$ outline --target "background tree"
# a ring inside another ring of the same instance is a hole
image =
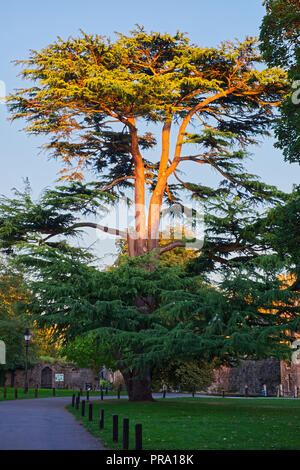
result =
[[[300,6],[298,0],[268,0],[264,2],[267,11],[262,23],[260,37],[261,42],[260,47],[265,61],[271,66],[280,66],[287,70],[290,84],[290,90],[281,107],[281,115],[275,126],[275,133],[278,139],[275,146],[283,150],[283,153],[287,161],[294,162],[300,161],[300,51]]]
[[[92,380],[92,388],[94,391],[95,385],[95,378],[98,377],[98,382],[100,379],[100,373],[104,365],[108,368],[115,368],[115,362],[109,353],[102,346],[98,344],[98,337],[92,334],[81,337],[75,337],[74,340],[66,344],[62,349],[61,353],[70,361],[79,367],[91,368],[93,373]]]
[[[58,359],[62,358],[62,350],[61,352],[64,337],[62,332],[58,333],[56,325],[50,326],[45,326],[39,329],[35,321],[34,326],[34,335],[35,339],[39,345],[39,352],[40,358],[44,360],[49,359]]]
[[[33,329],[33,323],[28,311],[29,305],[29,292],[25,283],[21,272],[13,269],[4,261],[0,261],[0,338],[6,343],[6,365],[0,365],[0,380],[2,385],[5,381],[5,373],[8,369],[13,373],[16,369],[25,367],[25,346],[24,335],[27,327]],[[37,341],[33,340],[30,345],[29,351],[28,362],[29,367],[34,364],[38,357],[38,352],[39,346]]]
[[[298,0],[265,0],[264,4],[266,7],[266,13],[261,26],[261,32],[260,37],[261,43],[260,47],[264,55],[264,59],[272,66],[293,67],[298,65],[300,41],[299,35],[300,25],[300,16],[299,18],[300,8]]]
[[[293,284],[293,290],[300,292],[300,286],[299,282],[300,276],[300,186],[295,186],[285,203],[277,206],[270,210],[266,218],[265,223],[266,229],[264,235],[266,241],[272,250],[277,253],[279,259],[285,263],[286,267],[286,272],[288,272],[289,276],[295,280]]]
[[[201,361],[196,361],[192,362],[188,361],[177,361],[175,360],[166,365],[164,369],[155,370],[152,375],[153,385],[160,390],[165,384],[169,390],[172,390],[184,392],[192,392],[193,394],[197,391],[205,391],[212,382],[214,377],[213,370],[214,362],[208,363]]]
[[[290,286],[283,290],[277,275],[281,272],[284,264],[255,259],[239,267],[231,268],[222,284],[217,289],[207,284],[203,275],[195,275],[194,270],[190,268],[164,266],[149,255],[135,259],[129,258],[117,268],[101,271],[80,261],[72,251],[63,253],[52,247],[38,247],[38,258],[32,253],[23,255],[18,258],[30,267],[29,273],[32,278],[31,287],[35,301],[31,307],[36,314],[40,324],[56,324],[59,330],[64,330],[66,342],[73,342],[77,337],[92,334],[98,351],[103,347],[113,356],[117,367],[123,374],[130,400],[151,400],[151,374],[154,369],[163,369],[175,358],[182,361],[211,361],[217,357],[221,364],[231,364],[240,358],[258,359],[271,356],[280,357],[289,352],[287,329],[296,329],[300,306],[295,303],[296,294]]]

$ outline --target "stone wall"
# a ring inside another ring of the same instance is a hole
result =
[[[283,394],[287,396],[290,395],[294,395],[296,386],[298,389],[298,393],[299,395],[300,383],[300,364],[294,364],[290,361],[281,361],[281,378],[282,388]]]
[[[256,361],[252,360],[241,361],[240,367],[234,367],[230,368],[226,367],[222,367],[214,371],[215,380],[207,390],[208,393],[221,393],[223,389],[226,393],[240,394],[244,394],[246,384],[248,387],[248,393],[251,395],[261,395],[264,383],[267,387],[267,391],[268,395],[277,395],[277,388],[281,380],[280,360],[269,358],[268,359]]]
[[[85,368],[78,369],[73,364],[67,364],[47,362],[42,362],[37,364],[31,369],[28,370],[28,381],[29,387],[34,387],[36,386],[41,387],[73,389],[86,388],[86,383],[93,383],[93,373],[91,369]],[[14,373],[10,371],[6,372],[6,378],[5,385],[8,386],[24,387],[24,382],[25,374],[24,370],[16,370]],[[55,374],[64,374],[64,381],[62,382],[55,381]]]
[[[297,393],[299,396],[300,382],[300,361],[298,364],[291,361],[281,361],[281,376],[282,390],[283,394],[289,396],[293,396],[295,392],[295,388],[296,386],[298,391]],[[296,340],[300,341],[300,334],[295,332],[294,336]],[[296,355],[295,359],[299,361],[300,357],[300,354]],[[299,346],[295,348],[297,349],[299,350]],[[296,351],[294,348],[294,352],[296,353]]]
[[[221,393],[223,390],[227,393],[244,395],[245,386],[248,385],[248,393],[251,395],[262,395],[263,384],[266,384],[268,395],[276,395],[279,384],[282,383],[284,394],[293,393],[295,385],[300,388],[300,364],[296,365],[288,361],[280,361],[276,359],[271,358],[263,360],[257,361],[246,360],[241,362],[240,366],[231,368],[223,367],[214,371],[214,381],[206,391],[208,393]],[[72,389],[86,388],[86,384],[93,384],[93,373],[91,369],[85,368],[78,369],[73,364],[68,364],[45,362],[37,363],[32,369],[28,369],[28,379],[29,387],[42,387],[42,376],[48,369],[48,377],[50,377],[49,387]],[[14,385],[20,387],[24,387],[24,370],[16,370],[14,375],[11,371],[6,372],[6,378],[5,385],[9,387]],[[122,379],[121,373],[117,371],[113,374],[105,368],[103,378],[112,382]],[[55,374],[64,374],[64,382],[55,382]]]

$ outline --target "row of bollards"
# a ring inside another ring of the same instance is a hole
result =
[[[100,411],[99,427],[100,430],[104,429],[104,411],[102,408]]]
[[[7,397],[7,388],[5,385],[3,388],[3,399],[6,399]],[[18,397],[18,389],[16,386],[14,389],[14,398],[17,399]],[[34,397],[37,398],[38,396],[38,388],[36,387],[34,391]]]
[[[3,385],[3,399],[7,399],[7,387]],[[18,387],[14,387],[14,398],[17,399],[18,397]],[[38,398],[38,387],[37,385],[34,389],[34,398]],[[90,397],[90,392],[88,389],[86,392],[86,401],[89,401]],[[52,396],[56,398],[56,389],[54,386],[52,389]],[[78,393],[79,397],[83,397],[83,390],[84,389],[80,388]],[[104,398],[103,393],[104,393],[102,388],[100,391],[101,396],[101,400],[105,399]],[[120,390],[119,388],[117,392],[118,396],[118,399],[120,399]],[[106,396],[108,393],[108,388],[106,388],[105,390]]]
[[[122,435],[123,441],[122,446],[123,450],[129,450],[129,418],[123,418],[123,431]],[[142,424],[138,423],[135,426],[135,450],[142,450]],[[113,438],[113,443],[117,443],[119,439],[119,429],[118,425],[119,417],[116,413],[112,416],[113,422],[113,432],[112,430]],[[104,410],[101,410],[100,415],[100,423],[103,422],[104,416]]]
[[[84,417],[85,415],[85,410],[86,400],[82,400],[81,405],[81,416]],[[92,421],[93,417],[93,410],[91,402],[89,405],[88,411],[89,409],[89,421]],[[74,403],[73,396],[72,398],[72,406],[74,406],[73,403]],[[77,407],[76,409],[78,409]]]
[[[281,383],[277,388],[277,394],[276,392],[277,397],[289,397],[300,398],[300,387],[295,385],[293,390],[287,390],[289,391],[284,390]],[[262,396],[268,396],[267,387],[264,383],[262,391]],[[7,399],[7,388],[5,385],[3,388],[3,399]],[[244,386],[244,396],[249,397],[248,385]],[[18,389],[16,386],[14,389],[14,398],[17,399],[18,397]],[[36,386],[34,390],[34,397],[38,399],[38,387]],[[90,392],[88,389],[86,392],[86,401],[89,402],[90,398]],[[104,393],[102,388],[100,391],[100,399],[104,401]],[[81,387],[78,393],[79,399],[83,396],[83,390]],[[52,387],[52,396],[56,398],[56,388]],[[162,390],[162,397],[166,399],[166,390]],[[117,389],[117,396],[120,400],[120,389]],[[226,391],[222,390],[221,394],[224,399],[225,396],[225,392]],[[105,393],[108,394],[108,389],[106,389]],[[195,392],[192,393],[194,398]],[[75,403],[75,397],[74,399],[74,405]]]
[[[7,389],[5,385],[3,388],[3,398],[6,399],[7,397]],[[38,388],[37,385],[34,389],[34,398],[38,398]],[[14,398],[17,399],[18,397],[18,389],[16,386],[14,389]],[[52,396],[55,397],[56,395],[56,389],[54,388],[52,388]]]
[[[123,418],[123,431],[122,436],[123,440],[122,445],[123,450],[129,450],[129,418]],[[78,395],[72,394],[72,407],[79,411],[79,405],[81,402],[81,416],[85,418],[86,400],[79,401],[81,396],[79,391]],[[135,450],[142,450],[142,424],[139,423],[135,425]],[[112,429],[112,434],[113,442],[116,443],[119,441],[119,417],[116,413],[112,417],[113,424]],[[104,429],[104,410],[100,408],[99,421],[99,428],[100,430]],[[93,419],[93,406],[90,402],[88,409],[88,420],[91,422]]]

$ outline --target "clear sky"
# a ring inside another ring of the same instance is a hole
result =
[[[17,77],[18,69],[10,61],[27,58],[29,49],[38,50],[50,43],[54,42],[58,36],[65,38],[78,35],[81,28],[86,32],[114,37],[114,31],[126,33],[134,28],[135,24],[143,25],[147,30],[174,33],[178,30],[186,32],[193,42],[201,46],[214,46],[225,40],[244,39],[246,35],[258,36],[260,24],[265,11],[261,0],[186,0],[154,0],[150,1],[134,0],[127,1],[121,0],[10,0],[1,3],[0,60],[0,79],[5,82],[8,93],[27,84]],[[0,134],[1,138],[0,155],[1,161],[0,194],[8,194],[12,187],[22,187],[22,177],[29,177],[36,197],[45,186],[54,186],[60,166],[57,162],[48,160],[47,155],[38,153],[43,140],[36,137],[28,137],[22,130],[21,122],[13,123],[8,122],[8,114],[5,106],[0,104]],[[260,147],[253,149],[253,158],[249,166],[250,171],[261,176],[266,183],[277,185],[281,190],[290,191],[293,183],[300,183],[300,169],[298,164],[289,164],[284,162],[281,152],[274,149],[272,139],[268,139]]]

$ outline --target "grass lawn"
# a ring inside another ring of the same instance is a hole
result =
[[[35,398],[35,390],[32,388],[29,389],[27,394],[24,394],[23,388],[18,388],[18,392],[17,399],[24,399]],[[56,397],[62,397],[69,396],[71,397],[73,393],[77,394],[79,390],[72,390],[56,389]],[[53,393],[52,389],[46,389],[38,388],[38,398],[43,398],[52,397]],[[14,400],[15,398],[14,392],[14,388],[7,387],[7,395],[6,400]],[[100,391],[90,391],[90,396],[96,396],[100,397]],[[0,387],[0,401],[4,401],[3,387]],[[109,391],[108,394],[110,396],[116,396],[118,392],[114,391]],[[86,395],[86,391],[83,390],[83,397],[87,396]],[[125,392],[121,392],[121,396],[125,394]],[[104,396],[106,396],[105,389],[104,391]]]
[[[183,450],[187,449],[228,450],[249,450],[300,449],[300,400],[263,398],[257,399],[203,398],[188,398],[161,399],[151,403],[135,403],[129,402],[125,399],[117,400],[107,400],[100,402],[93,402],[93,421],[89,423],[87,407],[85,419],[81,417],[81,406],[77,412],[69,405],[67,409],[80,419],[90,432],[100,439],[108,449],[122,449],[122,421],[125,416],[130,419],[130,442],[129,449],[134,449],[134,427],[136,423],[143,423],[143,449],[156,450]],[[119,414],[119,444],[113,444],[112,439],[112,414]],[[99,431],[99,411],[104,408],[104,429]]]

